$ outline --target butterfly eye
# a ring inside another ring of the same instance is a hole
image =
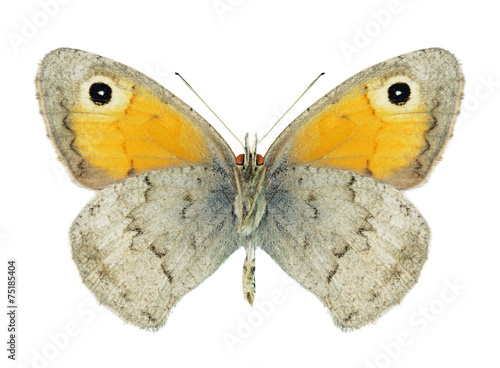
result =
[[[93,83],[90,87],[89,92],[90,98],[94,104],[99,106],[104,105],[110,102],[112,95],[112,90],[110,86],[104,83]]]
[[[410,86],[408,84],[404,83],[394,83],[389,87],[388,92],[388,97],[391,103],[400,106],[404,105],[410,98],[411,92]]]
[[[244,154],[239,154],[236,158],[236,165],[243,165],[244,161]]]
[[[259,166],[264,164],[264,157],[262,155],[258,154],[257,155],[256,160],[256,164],[259,165]]]

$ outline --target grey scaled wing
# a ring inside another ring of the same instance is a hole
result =
[[[71,229],[71,240],[74,259],[79,269],[83,281],[93,292],[101,303],[109,307],[127,322],[145,329],[156,330],[164,324],[169,313],[182,296],[194,288],[210,275],[238,248],[237,221],[233,213],[235,193],[228,178],[223,173],[202,168],[172,168],[152,172],[127,179],[104,189],[87,205],[74,222]]]
[[[317,296],[329,310],[335,323],[344,330],[356,329],[376,320],[393,305],[399,302],[416,282],[426,258],[430,234],[427,223],[411,203],[397,189],[367,177],[346,171],[330,168],[317,168],[298,167],[285,168],[269,178],[266,186],[267,212],[262,221],[257,240],[263,249],[293,278]]]

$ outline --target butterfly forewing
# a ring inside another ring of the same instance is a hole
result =
[[[274,143],[266,155],[266,162],[270,164],[269,176],[283,164],[295,166],[333,167],[356,172],[390,184],[400,189],[407,189],[416,186],[424,180],[438,159],[444,145],[451,134],[458,112],[463,90],[463,76],[457,59],[450,53],[441,49],[427,49],[417,51],[391,59],[371,67],[350,78],[319,100],[292,122]]]
[[[223,139],[205,120],[186,104],[164,88],[146,76],[131,68],[109,59],[85,51],[70,49],[57,49],[47,55],[42,62],[37,77],[37,88],[41,109],[50,135],[75,179],[81,184],[94,189],[101,189],[110,184],[141,173],[168,167],[211,166],[214,162],[231,174],[235,156]]]

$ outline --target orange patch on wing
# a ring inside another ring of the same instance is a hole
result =
[[[206,142],[199,128],[184,115],[152,94],[139,87],[135,86],[113,86],[114,98],[109,105],[91,106],[83,94],[81,103],[77,104],[67,119],[68,126],[73,132],[75,136],[72,146],[92,168],[102,169],[113,179],[126,178],[131,173],[135,174],[164,167],[185,166],[206,162],[208,158]]]
[[[397,106],[390,103],[380,103],[385,92],[380,86],[362,86],[340,99],[337,103],[329,105],[300,127],[294,139],[290,153],[292,162],[311,166],[334,167],[366,174],[378,179],[387,179],[399,169],[407,168],[423,151],[427,146],[425,136],[432,125],[433,118],[427,108],[419,100],[418,91],[415,92],[415,100],[406,106]]]

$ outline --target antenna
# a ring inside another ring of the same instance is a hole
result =
[[[181,79],[188,87],[203,103],[214,115],[223,125],[236,139],[241,145],[245,150],[245,148],[243,144],[238,138],[228,127],[219,117],[208,105],[198,94],[191,86],[180,74],[176,72],[175,74],[181,78]]]
[[[295,105],[306,93],[318,80],[321,76],[325,74],[324,72],[321,72],[315,79],[306,89],[295,101],[278,120],[269,130],[259,141],[259,143],[268,135],[283,118]]]

